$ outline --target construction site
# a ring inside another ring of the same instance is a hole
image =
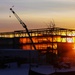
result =
[[[59,28],[55,27],[57,28],[51,28],[37,29],[29,30],[29,33],[33,41],[33,44],[32,43],[26,31],[24,30],[19,31],[9,32],[0,33],[0,49],[16,49],[31,50],[35,50],[33,45],[34,44],[36,48],[36,50],[43,51],[45,51],[49,48],[50,51],[57,54],[67,56],[67,55],[69,56],[73,56],[75,52],[75,30],[69,29]]]
[[[25,30],[21,30],[17,31],[18,30],[11,32],[4,32],[0,33],[0,51],[3,56],[2,51],[4,54],[4,56],[2,57],[6,58],[6,54],[5,50],[7,50],[8,51],[7,56],[10,57],[9,55],[15,54],[16,53],[17,54],[18,54],[19,50],[26,51],[37,51],[39,52],[38,57],[39,55],[39,59],[41,62],[41,57],[42,58],[44,57],[44,53],[46,55],[47,52],[52,54],[48,54],[51,55],[46,58],[46,56],[45,56],[45,60],[44,60],[42,59],[43,61],[42,60],[42,64],[43,62],[44,61],[44,63],[46,59],[51,60],[52,57],[52,61],[53,63],[53,58],[57,59],[56,58],[56,57],[60,58],[61,56],[61,60],[63,57],[65,62],[71,61],[75,62],[73,59],[74,59],[75,55],[75,31],[74,29],[70,29],[55,27],[55,23],[51,23],[50,27],[48,28],[32,29],[28,29],[26,25],[19,17],[14,11],[11,7],[10,9],[11,11],[15,16],[23,27],[24,29],[25,27]],[[15,53],[11,52],[13,51],[9,51],[12,50],[10,49],[15,50]],[[20,51],[19,57],[21,55],[22,55]],[[16,56],[18,57],[17,55],[16,55],[15,55],[14,59]],[[26,54],[27,53],[23,54],[26,55]],[[52,55],[55,54],[55,56]],[[13,57],[12,55],[11,58]],[[4,49],[4,53],[3,51]]]

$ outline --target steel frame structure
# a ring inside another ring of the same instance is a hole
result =
[[[75,42],[75,30],[71,29],[68,29],[56,27],[54,28],[49,28],[35,29],[29,30],[30,36],[31,36],[34,43],[36,47],[36,50],[46,50],[48,46],[49,48],[50,46],[50,49],[57,53],[58,47],[59,49],[59,44],[64,43],[70,43],[74,44]],[[19,48],[27,50],[29,49],[33,50],[33,46],[32,48],[31,43],[26,31],[24,30],[20,30],[18,31],[10,32],[6,32],[0,33],[0,38],[16,38],[17,39],[18,37],[18,42],[17,45],[21,46]],[[17,42],[17,41],[13,41],[13,43]]]

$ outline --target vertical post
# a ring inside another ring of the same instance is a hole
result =
[[[53,34],[54,28],[52,28],[52,54],[53,52]]]
[[[29,49],[29,70],[31,70],[31,53]]]

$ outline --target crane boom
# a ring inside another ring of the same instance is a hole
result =
[[[29,37],[29,39],[30,39],[33,46],[36,51],[36,48],[31,37],[27,27],[26,25],[19,17],[11,7],[10,9],[12,13],[13,13],[20,23],[25,29]]]

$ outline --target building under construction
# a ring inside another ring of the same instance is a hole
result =
[[[56,28],[49,28],[35,29],[29,30],[29,33],[31,37],[36,48],[36,50],[44,51],[48,49],[50,50],[48,51],[55,53],[59,55],[70,56],[72,55],[73,57],[75,50],[75,30],[69,29],[67,29],[55,27]],[[21,31],[7,32],[0,33],[0,49],[17,49],[30,50],[34,50],[33,46],[26,31],[24,30],[19,30]]]
[[[1,50],[3,48],[7,49],[6,48],[18,49],[29,50],[38,50],[43,51],[48,50],[53,53],[64,56],[66,55],[66,56],[68,55],[69,57],[71,53],[72,56],[74,53],[75,43],[74,45],[75,41],[75,30],[62,28],[55,27],[55,24],[53,23],[52,22],[50,26],[51,26],[53,27],[38,29],[28,30],[27,26],[26,25],[19,17],[11,7],[10,10],[12,12],[19,22],[23,27],[24,29],[25,27],[25,30],[15,31],[14,32],[0,33],[0,38],[1,38],[0,42],[1,40],[0,46]]]
[[[53,63],[53,59],[55,63],[57,59],[60,59],[57,57],[67,57],[72,59],[73,60],[72,58],[75,57],[75,30],[71,29],[67,29],[63,28],[55,27],[55,24],[53,23],[51,24],[52,26],[48,28],[34,29],[28,30],[27,26],[26,25],[19,17],[14,11],[11,7],[10,9],[15,16],[23,27],[24,28],[26,29],[24,30],[20,30],[12,32],[8,32],[0,33],[0,52],[1,58],[3,58],[2,60],[6,58],[11,56],[12,60],[14,56],[14,60],[15,62],[15,58],[16,56],[18,61],[19,57],[23,58],[24,56],[24,60],[26,61],[25,59],[28,59],[27,62],[30,62],[31,60],[31,59],[35,60],[33,59],[37,59],[37,61],[39,60],[40,62],[42,57],[42,62],[45,62],[45,58],[47,62],[49,62]],[[31,57],[30,59],[31,55],[30,53],[32,53],[32,58]],[[2,61],[5,62],[5,61],[6,60]],[[44,56],[44,61],[43,59]],[[30,52],[31,50],[32,52]],[[36,51],[36,55],[35,53]],[[26,51],[27,50],[29,51]],[[38,58],[35,58],[36,57]],[[20,60],[21,62],[21,59]]]

